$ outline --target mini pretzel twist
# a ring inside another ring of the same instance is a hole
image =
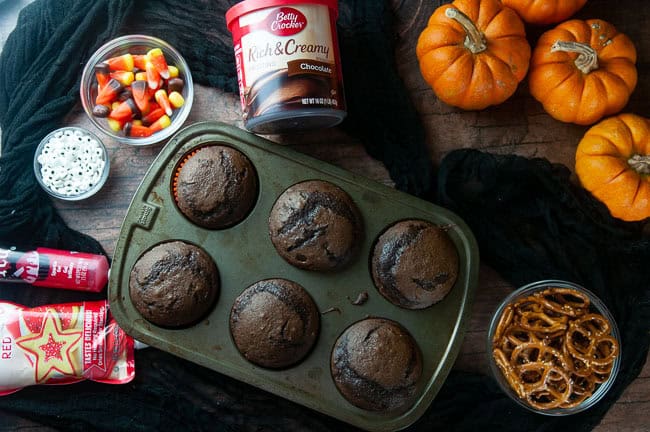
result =
[[[589,309],[590,303],[589,297],[582,293],[568,288],[549,288],[549,289],[533,294],[542,300],[542,303],[545,308],[559,314],[575,317],[582,315]]]
[[[591,302],[588,296],[573,289],[553,287],[518,300],[506,306],[498,321],[492,341],[494,359],[505,380],[517,395],[531,406],[541,410],[576,407],[590,397],[599,385],[609,379],[614,363],[620,352],[618,341],[611,334],[611,324],[603,315],[590,311]]]
[[[552,317],[543,312],[525,312],[521,314],[520,322],[520,326],[527,330],[536,334],[540,333],[547,334],[551,334],[566,330],[568,320],[566,316],[562,316],[557,318]]]
[[[550,409],[558,407],[568,400],[573,390],[572,382],[566,372],[559,367],[551,363],[541,362],[532,362],[521,365],[518,369],[519,377],[524,383],[524,390],[526,394],[526,400],[532,406],[539,409]]]
[[[511,305],[507,305],[504,310],[500,318],[496,328],[495,333],[493,337],[493,342],[500,340],[503,336],[505,329],[509,327],[511,323],[514,316],[514,307]]]

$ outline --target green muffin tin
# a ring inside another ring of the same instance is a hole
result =
[[[232,126],[215,122],[205,122],[191,125],[177,133],[164,147],[146,174],[131,203],[122,226],[115,252],[109,283],[109,301],[113,315],[124,331],[140,341],[369,431],[390,431],[402,429],[416,421],[427,409],[445,380],[458,354],[467,325],[478,277],[478,250],[472,233],[461,219],[446,209],[299,153]],[[413,336],[422,351],[423,371],[415,403],[406,411],[397,414],[365,411],[352,405],[337,391],[330,372],[330,354],[337,337],[351,324],[367,317],[384,317],[401,323]],[[364,231],[360,252],[350,265],[337,273],[325,273],[301,270],[290,265],[277,254],[268,234],[268,216],[277,197],[291,185],[308,179],[320,179],[334,183],[346,191],[356,203],[363,217]],[[303,286],[311,295],[321,312],[321,330],[314,348],[303,361],[288,369],[268,370],[249,363],[237,350],[229,332],[229,315],[235,298],[247,287],[260,280],[275,277],[287,278]],[[369,259],[374,242],[381,232],[396,221],[415,218],[446,226],[459,254],[460,268],[456,284],[442,302],[423,310],[408,310],[395,306],[379,294],[373,283],[369,268]],[[221,286],[219,297],[212,312],[195,326],[183,329],[167,329],[151,324],[140,316],[131,303],[128,284],[131,268],[141,254],[157,244],[170,240],[181,240],[199,245],[211,255],[219,269]],[[256,168],[259,181],[259,193],[256,205],[244,221],[228,229],[210,230],[198,227],[183,216],[174,204],[171,186],[174,169],[181,158],[191,149],[210,143],[228,145],[243,152]],[[364,291],[369,299],[360,306],[352,303]]]

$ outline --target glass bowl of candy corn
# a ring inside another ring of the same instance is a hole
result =
[[[83,70],[80,89],[81,102],[85,111],[94,125],[106,134],[122,143],[139,146],[144,146],[159,143],[170,137],[183,125],[189,114],[193,100],[193,83],[189,67],[179,52],[166,42],[158,38],[146,35],[125,35],[109,41],[101,47],[90,57]]]

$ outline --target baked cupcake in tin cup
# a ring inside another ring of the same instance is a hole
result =
[[[215,263],[209,254],[198,246],[182,241],[171,241],[156,245],[141,255],[131,269],[129,280],[129,292],[131,301],[135,309],[148,321],[161,327],[176,328],[186,327],[196,323],[209,313],[217,299],[220,287],[219,274]]]
[[[233,340],[240,353],[249,361],[261,367],[277,369],[295,365],[305,358],[315,344],[318,337],[320,325],[320,315],[317,307],[312,298],[303,287],[296,283],[285,279],[276,278],[259,281],[249,287],[238,296],[232,307],[230,317],[230,329]]]
[[[441,301],[455,285],[459,271],[459,256],[455,245],[444,228],[423,220],[411,219],[397,222],[386,229],[376,240],[370,260],[371,273],[374,284],[382,296],[397,306],[408,309],[424,309]]]
[[[363,225],[360,212],[351,197],[344,190],[330,182],[319,180],[309,180],[292,185],[280,195],[274,204],[269,216],[269,232],[270,238],[278,254],[291,265],[302,269],[316,271],[336,271],[345,267],[356,257],[363,235]]]
[[[207,229],[222,229],[234,226],[246,218],[256,203],[258,194],[258,182],[256,170],[249,159],[240,151],[225,145],[211,144],[195,149],[184,156],[175,171],[172,182],[172,191],[176,205],[180,212],[194,224]]]
[[[422,355],[416,341],[404,327],[395,321],[383,318],[367,318],[351,325],[339,336],[332,350],[330,365],[332,377],[337,388],[343,397],[352,404],[367,411],[396,412],[404,411],[414,404],[422,372]]]

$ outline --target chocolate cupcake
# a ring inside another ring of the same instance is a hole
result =
[[[172,188],[178,209],[195,224],[208,229],[222,229],[235,225],[244,219],[254,206],[257,197],[258,183],[257,177],[254,167],[246,156],[236,149],[222,145],[210,145],[201,148],[187,155],[177,169]]]
[[[396,322],[380,318],[370,318],[355,323],[346,329],[336,341],[331,356],[331,373],[337,388],[344,398],[357,407],[371,411],[404,411],[413,404],[422,370],[422,359],[419,347],[408,331]]]
[[[211,310],[219,292],[219,280],[217,267],[211,257],[199,247],[179,241],[158,244],[138,258],[130,273],[129,288],[131,301],[136,310],[148,321],[163,327],[182,327],[194,324]]]
[[[311,180],[293,185],[282,193],[273,206],[269,218],[269,232],[271,240],[278,253],[291,265],[307,270],[324,271],[337,270],[347,265],[356,254],[362,237],[362,223],[359,211],[349,195],[340,188],[326,181]]]
[[[285,368],[300,362],[312,348],[318,336],[320,323],[319,312],[314,302],[307,292],[299,284],[283,279],[270,279],[257,282],[246,289],[236,299],[231,310],[230,319],[230,330],[236,347],[247,360],[257,365],[267,368]]]
[[[459,259],[457,249],[445,230],[429,222],[418,220],[405,220],[392,225],[376,241],[371,259],[371,271],[374,284],[382,295],[395,305],[409,309],[421,309],[426,308],[442,300],[455,284],[459,270]]]

